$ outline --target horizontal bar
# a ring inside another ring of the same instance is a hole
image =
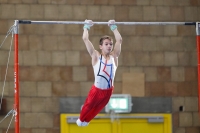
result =
[[[196,22],[115,22],[116,25],[196,25]],[[87,24],[83,21],[35,21],[23,20],[19,20],[19,24]],[[93,24],[103,25],[107,25],[109,23],[107,22],[93,22]]]

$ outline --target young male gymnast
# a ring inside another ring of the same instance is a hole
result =
[[[117,29],[117,27],[115,24],[115,20],[110,20],[108,21],[108,25],[113,32],[115,37],[116,42],[114,46],[113,45],[113,39],[109,36],[106,35],[100,38],[99,45],[100,51],[102,52],[97,52],[99,51],[95,50],[93,45],[90,41],[89,38],[89,34],[88,32],[93,25],[93,21],[91,20],[85,20],[85,24],[83,28],[83,34],[82,38],[90,55],[92,59],[92,64],[94,72],[95,81],[91,88],[83,106],[80,115],[79,119],[76,122],[78,126],[87,126],[92,119],[105,107],[109,100],[111,96],[112,92],[114,88],[114,80],[115,74],[118,64],[118,58],[120,54],[121,50],[122,38],[120,34]]]

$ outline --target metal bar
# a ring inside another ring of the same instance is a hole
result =
[[[134,119],[132,118],[137,119],[142,119],[155,118],[163,118],[163,116],[122,116],[116,115],[115,117],[123,119]],[[96,116],[95,119],[98,119],[101,118],[99,119],[104,118],[110,118],[110,116]]]
[[[20,123],[20,119],[19,114],[20,116],[19,109],[19,67],[18,52],[18,30],[19,26],[18,24],[18,20],[15,20],[14,29],[14,91],[15,95],[14,93],[15,99],[14,108],[16,112],[15,115],[15,133],[20,133],[20,126],[19,128]]]
[[[113,116],[115,120],[116,119],[148,119],[148,122],[164,122],[164,120],[163,116],[123,116],[115,115],[117,116]],[[79,117],[77,116],[69,116],[66,118],[68,124],[69,123],[75,123],[76,121]],[[93,119],[110,119],[111,117],[112,116],[107,115],[105,116],[97,116]]]
[[[116,25],[194,25],[197,23],[195,22],[115,22]],[[37,21],[23,20],[19,20],[19,24],[87,24],[83,21]],[[103,25],[107,25],[109,23],[107,22],[93,22],[93,24]]]

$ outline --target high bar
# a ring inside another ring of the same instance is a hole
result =
[[[196,22],[115,22],[116,25],[196,25]],[[83,21],[38,21],[22,20],[18,20],[19,24],[87,24]],[[109,23],[107,22],[93,22],[93,24],[103,25],[107,25]]]

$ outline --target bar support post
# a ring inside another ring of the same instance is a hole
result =
[[[17,20],[15,20],[14,27],[14,57],[15,55],[14,60],[14,93],[15,101],[14,105],[15,115],[15,133],[20,133],[20,119],[19,114],[20,116],[19,107],[19,67],[18,52],[18,37],[19,21]]]

